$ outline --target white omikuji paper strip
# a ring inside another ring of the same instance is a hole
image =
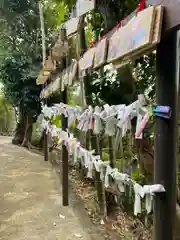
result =
[[[141,205],[141,199],[145,198],[145,202],[146,210],[148,214],[152,211],[152,204],[153,196],[157,193],[165,192],[165,187],[160,184],[150,185],[146,185],[142,186],[140,185],[130,178],[130,176],[124,173],[119,172],[117,168],[111,168],[108,162],[103,162],[99,156],[94,156],[94,150],[89,151],[82,147],[81,147],[79,142],[71,133],[69,136],[68,132],[63,131],[55,126],[50,124],[48,120],[42,119],[42,126],[43,130],[46,130],[47,134],[51,134],[52,137],[59,137],[68,150],[70,155],[74,156],[74,163],[76,163],[79,157],[85,161],[81,161],[88,170],[87,177],[92,178],[93,174],[93,168],[100,173],[100,177],[106,188],[110,187],[109,186],[109,175],[117,182],[118,188],[120,192],[125,192],[124,185],[133,185],[135,194],[134,211],[134,215],[138,215],[142,212]],[[106,170],[104,175],[104,169]]]
[[[94,134],[100,134],[103,128],[103,122],[105,125],[105,135],[112,136],[116,135],[118,133],[117,128],[121,130],[122,137],[126,136],[127,131],[131,129],[131,120],[135,117],[137,117],[137,125],[136,130],[138,131],[141,125],[142,120],[144,116],[144,113],[148,113],[148,110],[144,107],[145,103],[144,97],[141,95],[139,95],[138,100],[127,106],[125,105],[110,106],[107,104],[102,107],[97,106],[93,109],[90,105],[87,109],[83,110],[77,107],[72,107],[62,103],[56,104],[52,107],[42,106],[42,112],[46,118],[51,118],[55,116],[64,114],[68,119],[68,128],[70,128],[76,119],[79,122],[77,128],[82,131],[86,132],[90,129],[92,129],[92,119],[94,119],[94,126],[93,130]],[[142,134],[140,134],[140,138],[142,138]]]

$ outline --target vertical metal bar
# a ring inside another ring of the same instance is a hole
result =
[[[177,32],[169,34],[165,39],[164,37],[158,47],[157,54],[157,93],[156,97],[158,105],[164,105],[172,107],[172,115],[170,119],[166,120],[162,118],[156,118],[156,128],[155,151],[155,158],[154,173],[155,183],[159,184],[163,184],[166,190],[165,193],[156,194],[155,198],[154,207],[154,240],[174,240],[173,235],[175,223],[176,209],[176,159],[177,115],[178,100],[179,88],[179,76],[177,77],[177,71],[179,71],[179,63],[177,66],[177,61],[179,61],[179,49],[178,36]]]

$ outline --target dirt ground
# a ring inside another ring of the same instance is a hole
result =
[[[57,176],[52,169],[50,163],[44,162],[43,157],[30,152],[23,148],[18,147],[11,144],[11,138],[5,137],[0,137],[0,208],[0,240],[63,240],[80,239],[84,240],[97,239],[102,239],[95,231],[91,225],[85,224],[86,220],[86,216],[81,214],[77,214],[78,210],[71,204],[67,207],[63,207],[61,201],[62,197],[61,193],[62,193],[61,187],[57,180]]]

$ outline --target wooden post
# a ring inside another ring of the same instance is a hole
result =
[[[68,173],[69,168],[68,161],[68,152],[66,147],[63,143],[62,145],[62,193],[63,191],[62,198],[63,206],[68,206],[69,204],[69,177]],[[63,113],[61,117],[62,131],[67,131],[68,125],[68,119]],[[63,103],[66,104],[68,103],[68,91],[66,85],[64,91],[61,92],[62,100]],[[62,70],[66,69],[68,67],[69,61],[69,52],[66,57],[63,59],[62,66]],[[66,31],[63,27],[61,30],[61,37],[63,41],[66,41]]]
[[[103,218],[106,218],[107,214],[106,203],[104,187],[102,182],[100,178],[100,173],[96,171],[95,176],[95,182],[100,211]],[[91,148],[95,150],[95,154],[98,155],[102,154],[100,152],[100,150],[99,141],[97,137],[98,136],[93,135],[93,133],[92,131],[88,131],[88,134],[86,138],[86,146],[89,150],[89,146],[91,143]],[[89,85],[91,80],[91,76],[88,74],[82,77],[83,81],[81,86],[86,89],[82,89],[86,91],[82,94],[82,99],[85,92],[85,101],[87,104],[88,105],[92,105],[92,100],[90,95],[89,97],[89,93],[88,91],[90,86]],[[84,27],[84,19],[80,28],[80,55],[82,55],[87,49],[85,32]]]
[[[65,145],[63,143],[62,148],[62,173],[63,177],[62,178],[62,183],[63,199],[63,206],[67,206],[69,205],[68,194],[68,176],[68,152]],[[63,114],[62,117],[62,130],[65,131],[67,130],[68,126],[68,119]],[[65,89],[62,93],[62,102],[65,104],[67,104],[67,88],[65,88]]]
[[[177,110],[178,103],[179,85],[179,75],[176,73],[179,72],[179,64],[176,62],[179,61],[179,38],[177,32],[171,32],[167,37],[163,39],[159,45],[157,52],[157,94],[156,96],[158,105],[164,105],[172,107],[172,115],[170,119],[166,120],[162,118],[156,118],[156,129],[155,152],[155,160],[154,171],[155,183],[164,185],[166,192],[155,195],[154,214],[154,240],[173,240],[173,233],[175,224],[176,208],[176,154]]]
[[[48,147],[48,135],[46,133],[46,129],[43,134],[44,134],[44,161],[48,161],[49,154]]]
[[[109,156],[110,166],[113,168],[115,168],[115,164],[116,158],[114,148],[114,137],[112,136],[108,136],[109,151]]]
[[[77,54],[79,60],[81,57],[87,49],[86,42],[86,38],[84,28],[84,18],[83,16],[81,23],[79,31],[77,46]],[[83,108],[85,108],[86,104],[86,99],[87,101],[85,94],[85,90],[87,79],[89,79],[89,76],[85,74],[85,75],[82,76],[82,73],[79,72],[80,85],[81,89],[81,103]],[[81,131],[80,130],[79,137],[79,138],[81,145],[87,149],[89,149],[89,137],[88,139],[89,134],[88,133],[90,132],[85,133]],[[81,180],[84,180],[85,173],[85,169],[82,163],[81,162],[80,163],[79,167]]]

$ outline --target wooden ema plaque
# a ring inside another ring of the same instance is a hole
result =
[[[55,80],[48,85],[47,86],[47,87],[42,90],[40,96],[41,98],[45,98],[49,97],[52,93],[54,93],[60,89],[60,82],[61,78],[59,77],[58,76]]]
[[[56,63],[53,61],[52,60],[51,56],[49,56],[45,63],[43,70],[41,71],[36,81],[37,85],[44,84],[46,81],[47,83],[47,81],[50,76],[52,71],[56,70]]]
[[[128,41],[124,39],[124,44],[125,42],[128,43],[124,46],[127,46],[123,49],[123,41],[120,41],[120,49],[121,47],[124,51],[124,53],[122,50],[121,56],[123,56],[129,54],[138,50],[139,49],[144,48],[152,42],[153,30],[154,25],[155,21],[155,9],[154,7],[150,7],[140,12],[137,17],[133,18],[127,25],[126,28],[125,26],[127,32],[126,34]]]
[[[62,76],[62,81],[64,85],[65,86],[69,85],[68,84],[69,73],[68,68],[64,70]]]
[[[72,18],[66,22],[66,33],[68,38],[72,37],[74,33],[75,34],[78,30],[80,25],[81,19],[81,17],[76,17],[78,18]]]
[[[70,66],[69,69],[69,79],[68,84],[70,87],[73,83],[73,82],[77,75],[78,65],[78,63],[75,59]]]
[[[161,5],[156,7],[155,8],[155,18],[153,26],[152,37],[150,44],[149,44],[145,47],[141,49],[141,48],[137,51],[136,51],[124,58],[122,62],[118,61],[113,62],[114,66],[115,64],[117,69],[118,68],[121,67],[125,63],[131,59],[131,60],[136,59],[142,55],[147,54],[155,49],[158,43],[160,42],[162,29],[163,15],[164,9]]]
[[[53,62],[51,56],[49,56],[45,63],[44,70],[45,71],[49,71],[50,72],[56,70],[56,65],[54,61]]]
[[[96,69],[104,65],[106,61],[107,54],[108,40],[109,39],[105,38],[103,39],[99,42],[98,43],[95,49],[94,65],[94,69]]]
[[[92,68],[93,66],[95,51],[95,47],[88,49],[88,51],[84,53],[83,57],[79,60],[79,68],[80,72],[84,71],[84,70]]]
[[[156,6],[161,5],[164,7],[165,11],[165,15],[163,31],[165,33],[170,30],[173,29],[179,29],[180,27],[180,1],[178,0],[148,0],[147,2],[148,4]]]
[[[45,81],[46,83],[51,74],[49,71],[46,71],[42,70],[39,74],[36,81],[37,85],[41,85],[45,83]]]
[[[68,42],[66,41],[62,41],[61,39],[61,35],[59,38],[52,49],[52,60],[56,61],[60,61],[62,57],[66,55],[68,51]]]
[[[120,31],[122,31],[122,28],[121,28],[116,31],[114,33],[110,38],[109,41],[109,45],[107,57],[107,62],[111,62],[116,59],[118,59],[118,57],[120,54],[119,50],[120,50],[118,46],[119,46],[120,38],[121,34]]]
[[[150,7],[142,11],[135,17],[125,26],[118,29],[118,31],[113,34],[110,40],[109,46],[108,57],[107,61],[110,62],[116,61],[117,59],[121,59],[127,55],[129,55],[138,50],[145,47],[152,42],[153,26],[155,18],[155,9],[154,7]]]
[[[76,9],[77,17],[81,16],[94,9],[95,7],[95,0],[77,0],[76,7]]]
[[[73,61],[69,67],[62,72],[61,83],[61,91],[64,91],[64,87],[67,86],[72,86],[73,82],[77,75],[78,65],[78,64],[77,60],[73,60]]]

